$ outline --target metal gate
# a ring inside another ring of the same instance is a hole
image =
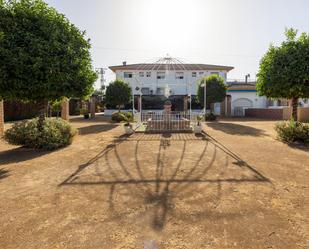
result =
[[[141,121],[145,126],[146,124],[146,131],[164,132],[175,131],[191,131],[192,129],[192,124],[196,122],[196,115],[191,114],[183,112],[174,112],[168,113],[160,112],[162,113],[154,112],[142,112],[141,115]]]

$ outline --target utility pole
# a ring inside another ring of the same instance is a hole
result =
[[[96,68],[96,71],[100,78],[100,89],[103,90],[104,90],[105,86],[104,82],[105,84],[105,80],[106,82],[104,75],[105,77],[105,70],[107,70],[107,68]]]

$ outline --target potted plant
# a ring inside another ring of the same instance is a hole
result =
[[[126,115],[124,115],[124,117],[125,125],[124,123],[125,134],[130,135],[134,133],[133,127],[131,123],[129,122],[131,121],[130,116]]]
[[[193,130],[194,128],[194,133],[196,134],[200,134],[202,133],[202,129],[201,120],[204,118],[200,115],[198,115],[197,118],[197,123],[194,125]]]
[[[80,114],[83,115],[84,115],[84,119],[89,119],[89,110],[86,108],[81,108],[80,110]]]

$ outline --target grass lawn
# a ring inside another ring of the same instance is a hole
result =
[[[276,140],[273,128],[275,122],[271,121],[245,120],[225,120],[206,124],[205,129],[207,136],[195,136],[191,134],[150,134],[138,133],[129,137],[123,136],[123,128],[109,122],[103,117],[96,117],[96,120],[71,119],[72,124],[79,129],[80,134],[69,147],[52,152],[37,151],[11,146],[0,140],[0,248],[39,248],[209,248],[213,249],[248,248],[308,248],[309,234],[308,202],[309,196],[309,147],[291,147]]]

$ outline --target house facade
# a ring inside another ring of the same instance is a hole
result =
[[[256,82],[232,81],[227,82],[228,87],[227,91],[228,103],[230,112],[229,115],[234,116],[247,116],[260,118],[279,119],[285,119],[284,115],[285,109],[289,109],[290,100],[286,99],[279,99],[275,100],[269,99],[264,96],[259,96],[256,87]],[[309,108],[309,103],[308,99],[299,99],[299,108]]]
[[[200,80],[204,77],[213,74],[220,75],[224,80],[226,82],[228,72],[234,67],[203,64],[193,64],[171,63],[167,62],[162,63],[142,64],[128,64],[124,63],[121,65],[108,67],[116,74],[116,79],[122,79],[130,85],[135,95],[140,95],[140,89],[143,95],[159,95],[178,96],[197,95],[197,87]]]

